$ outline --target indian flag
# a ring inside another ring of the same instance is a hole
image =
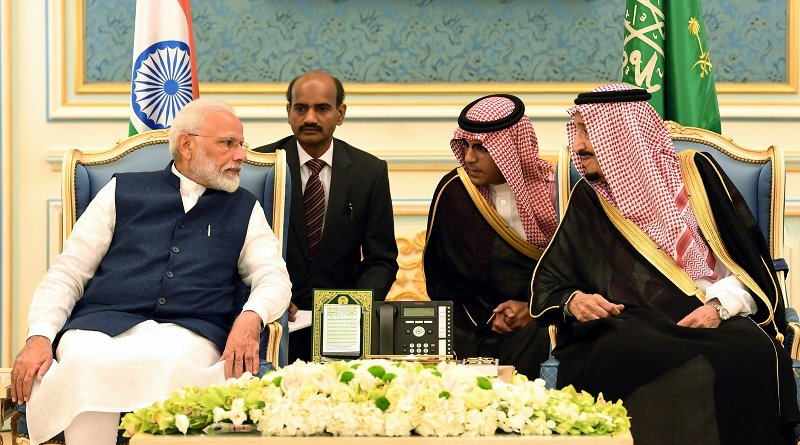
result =
[[[150,130],[168,128],[177,112],[186,104],[199,96],[194,44],[192,29],[190,0],[137,0],[134,37],[129,136]]]

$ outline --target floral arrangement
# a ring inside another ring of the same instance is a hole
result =
[[[255,430],[270,436],[298,436],[324,434],[347,436],[407,436],[413,433],[424,436],[486,436],[500,431],[528,435],[610,435],[630,430],[630,423],[621,401],[610,403],[584,392],[578,393],[571,386],[560,390],[546,389],[542,379],[530,381],[522,374],[515,374],[510,383],[486,377],[473,368],[452,363],[425,365],[418,362],[394,362],[383,360],[356,360],[347,362],[315,363],[298,362],[258,378],[248,374],[221,384],[204,387],[184,387],[167,399],[125,415],[120,426],[128,437],[138,433],[165,434]]]

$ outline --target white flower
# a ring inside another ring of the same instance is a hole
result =
[[[215,423],[223,420],[229,418],[228,413],[221,407],[214,407],[213,412],[213,420]]]
[[[181,433],[186,434],[188,430],[189,426],[189,420],[187,416],[183,414],[175,414],[175,424],[177,428]]]
[[[247,419],[247,415],[244,408],[244,398],[235,398],[232,402],[231,410],[227,413],[230,420],[237,426],[241,426]]]
[[[255,409],[251,409],[248,413],[250,420],[255,423],[258,423],[263,413],[262,409],[253,408]]]
[[[354,390],[346,384],[342,383],[337,383],[333,388],[330,394],[331,398],[335,403],[339,403],[343,404],[351,402],[354,400]]]
[[[482,376],[472,368],[450,363],[427,366],[417,362],[391,362],[384,360],[356,360],[351,362],[311,363],[299,362],[270,373],[260,379],[248,375],[204,388],[188,387],[174,392],[172,397],[126,415],[121,422],[129,434],[150,430],[189,432],[190,426],[188,412],[229,425],[255,425],[264,436],[302,436],[326,434],[345,436],[407,436],[415,432],[422,436],[483,436],[495,434],[497,430],[526,435],[575,434],[612,434],[629,430],[630,424],[626,411],[621,402],[611,403],[569,387],[559,390],[547,389],[541,379],[529,380],[521,374],[514,375],[510,384]],[[195,425],[192,429],[202,429],[203,425]]]

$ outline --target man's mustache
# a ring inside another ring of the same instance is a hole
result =
[[[320,127],[316,125],[302,125],[300,128],[301,131],[306,130],[314,130],[321,131],[321,127]]]
[[[595,154],[585,149],[582,149],[577,152],[578,156],[583,157],[593,157],[594,155]]]

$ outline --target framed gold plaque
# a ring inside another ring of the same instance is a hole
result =
[[[317,362],[331,360],[349,360],[363,358],[370,353],[370,338],[372,319],[371,315],[373,294],[373,290],[323,289],[315,289],[313,297],[312,338],[312,361]]]

